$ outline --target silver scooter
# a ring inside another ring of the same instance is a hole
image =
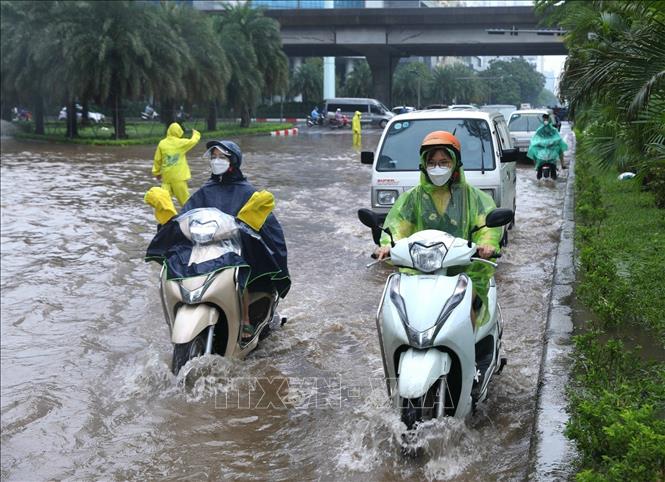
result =
[[[251,340],[242,341],[242,291],[240,270],[246,268],[236,264],[224,266],[206,274],[179,279],[168,279],[166,263],[162,268],[160,276],[160,292],[163,309],[173,345],[172,371],[176,375],[190,359],[206,354],[216,354],[227,357],[243,358],[256,347],[258,343],[280,319],[276,312],[279,298],[277,291],[250,293],[249,318],[255,330]],[[187,212],[177,218],[181,232],[194,244],[187,265],[200,264],[234,252],[241,259],[242,253],[239,231],[241,227],[233,217],[215,208],[201,208]]]
[[[387,280],[378,310],[376,321],[383,362],[388,394],[409,431],[420,421],[446,416],[465,417],[487,396],[488,386],[493,375],[501,371],[506,362],[501,356],[502,316],[497,300],[496,282],[491,279],[488,297],[489,321],[476,328],[472,320],[472,280],[465,274],[448,274],[449,270],[477,262],[497,266],[495,262],[475,257],[476,245],[469,240],[457,238],[445,232],[436,230],[424,230],[392,243],[390,259],[395,267],[414,268],[418,274],[392,273]],[[382,230],[390,235],[390,231],[379,226],[378,218],[371,210],[362,209],[357,212],[361,222],[372,229],[374,241],[378,244]],[[486,227],[497,227],[509,224],[514,216],[513,210],[496,209],[486,216]],[[484,226],[473,228],[471,234]]]

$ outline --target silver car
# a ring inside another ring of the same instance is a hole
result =
[[[542,124],[542,118],[543,114],[549,114],[552,119],[554,119],[554,115],[551,109],[524,109],[515,111],[510,116],[508,126],[514,147],[518,149],[522,159],[526,160],[526,154],[529,148],[530,142],[535,132]]]

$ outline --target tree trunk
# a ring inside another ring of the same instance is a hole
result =
[[[124,113],[122,107],[122,100],[120,94],[116,92],[112,92],[110,98],[110,105],[112,112],[114,131],[114,139],[116,140],[123,139],[127,138]]]
[[[44,117],[44,107],[43,98],[41,94],[36,94],[33,99],[34,103],[34,107],[33,117],[35,124],[35,134],[43,135],[45,134]]]
[[[208,106],[207,127],[207,131],[216,131],[217,115],[217,105],[216,101],[211,101]]]
[[[243,106],[240,111],[241,113],[241,118],[240,127],[246,128],[250,126],[251,117],[249,109],[247,107]]]
[[[67,120],[66,118],[67,126],[66,137],[71,139],[78,137],[77,122],[76,100],[69,100],[67,108]]]
[[[174,110],[175,103],[173,99],[165,99],[162,104],[162,113],[160,114],[163,122],[166,128],[172,123],[175,122],[175,108]]]
[[[11,105],[7,102],[3,102],[1,103],[0,114],[0,118],[9,122],[11,122],[12,118]]]
[[[87,99],[86,99],[82,101],[82,113],[81,126],[84,127],[88,126],[90,123],[88,114],[89,110],[89,104]]]

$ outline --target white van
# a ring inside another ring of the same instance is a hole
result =
[[[371,209],[383,219],[400,194],[419,183],[419,149],[424,136],[433,131],[440,130],[452,132],[461,142],[461,157],[467,181],[488,194],[493,198],[497,206],[516,210],[516,166],[517,150],[513,148],[504,116],[497,112],[432,110],[400,114],[390,120],[379,141],[376,152],[361,152],[361,163],[373,165],[371,185]]]
[[[361,124],[367,124],[384,128],[387,123],[394,115],[388,108],[376,99],[366,98],[332,98],[326,100],[324,104],[324,110],[327,114],[328,118],[334,118],[336,110],[339,108],[342,114],[346,115],[350,120],[357,110],[361,112]]]

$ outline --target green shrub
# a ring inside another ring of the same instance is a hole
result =
[[[576,162],[576,243],[579,260],[577,296],[596,316],[587,323],[588,332],[575,338],[575,358],[572,383],[568,392],[570,417],[565,433],[576,442],[580,456],[580,471],[575,478],[580,481],[665,481],[665,363],[645,360],[644,354],[627,350],[622,340],[605,340],[604,329],[611,328],[623,332],[642,330],[655,334],[656,345],[662,347],[665,342],[665,285],[662,281],[665,262],[665,214],[656,206],[658,197],[652,190],[644,191],[638,180],[618,181],[616,172],[600,168],[578,151]],[[648,182],[656,182],[653,175]]]

